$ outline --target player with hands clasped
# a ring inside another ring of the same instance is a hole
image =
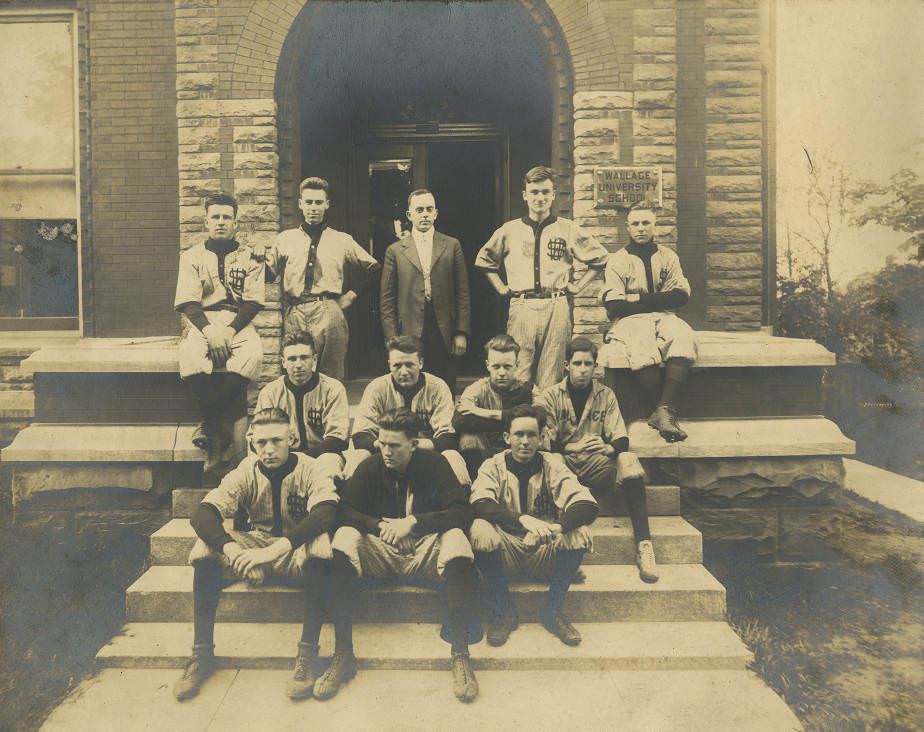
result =
[[[510,448],[484,461],[472,486],[470,498],[476,516],[469,531],[476,562],[488,585],[493,613],[486,633],[489,644],[497,646],[504,644],[512,631],[518,626],[518,614],[509,593],[507,576],[549,579],[549,591],[542,617],[543,626],[567,645],[578,645],[582,637],[562,613],[564,599],[584,555],[591,545],[591,536],[587,527],[597,516],[598,506],[591,493],[566,466],[560,455],[539,451],[546,422],[546,411],[538,405],[518,405],[505,416],[505,438]]]
[[[645,473],[636,455],[629,451],[629,439],[616,397],[611,389],[593,379],[597,364],[597,346],[587,338],[578,336],[569,342],[566,351],[566,376],[563,381],[543,391],[537,403],[545,408],[549,416],[548,424],[552,451],[562,454],[567,465],[595,495],[620,491],[625,499],[636,542],[636,559],[641,579],[647,582],[656,582],[658,577],[648,518],[645,489]]]
[[[254,452],[223,478],[220,484],[206,494],[190,521],[198,537],[188,558],[193,567],[194,625],[193,653],[173,691],[178,701],[196,696],[202,684],[215,671],[214,628],[216,613],[225,580],[243,580],[255,586],[271,579],[301,586],[305,605],[302,635],[298,645],[295,673],[285,690],[291,699],[310,697],[318,670],[318,641],[323,618],[323,605],[332,554],[329,533],[335,526],[339,498],[329,472],[309,456],[289,451],[296,438],[291,430],[289,416],[277,407],[258,411],[253,417],[249,434]],[[226,529],[223,522],[241,510],[246,512],[254,529],[246,532]]]
[[[656,406],[647,421],[668,442],[683,441],[688,435],[678,424],[675,401],[682,391],[689,369],[697,354],[694,330],[672,311],[688,302],[691,291],[690,284],[683,274],[677,253],[655,242],[656,213],[650,202],[632,204],[627,214],[630,243],[610,257],[606,266],[601,297],[612,323],[605,337],[600,357],[608,381],[619,395],[629,394],[639,387],[648,401]],[[663,389],[661,385],[662,363],[664,374]],[[626,383],[634,375],[634,383]]]
[[[212,477],[232,466],[239,455],[234,442],[235,424],[247,415],[246,393],[248,382],[257,378],[262,370],[263,349],[261,340],[251,321],[265,304],[264,266],[250,247],[240,245],[235,239],[238,205],[232,197],[222,194],[209,198],[205,205],[205,227],[210,238],[181,252],[174,307],[183,315],[188,327],[178,350],[179,374],[191,387],[197,398],[202,420],[193,434],[192,443],[208,452],[205,470]]]
[[[459,700],[467,703],[477,697],[478,687],[469,658],[468,644],[481,640],[481,626],[471,627],[474,576],[471,547],[465,533],[472,519],[467,488],[459,483],[445,458],[436,451],[418,449],[418,418],[405,408],[387,411],[379,420],[379,452],[365,459],[343,486],[339,514],[339,526],[333,540],[333,572],[331,582],[331,609],[335,630],[335,653],[328,671],[315,683],[314,696],[323,700],[336,694],[341,685],[357,673],[352,640],[352,610],[356,601],[356,586],[359,578],[389,579],[412,584],[445,583],[449,620],[444,638],[450,642],[454,693]]]
[[[571,297],[579,293],[605,267],[608,251],[583,229],[571,220],[559,217],[551,212],[555,194],[553,170],[546,167],[534,167],[525,174],[523,196],[529,213],[520,219],[509,221],[496,231],[478,253],[474,266],[483,271],[491,284],[501,296],[510,297],[507,332],[521,346],[516,377],[523,382],[533,380],[540,390],[560,380],[565,345],[572,332]],[[572,281],[579,268],[587,268],[577,280]],[[501,267],[506,271],[507,283],[500,278]]]

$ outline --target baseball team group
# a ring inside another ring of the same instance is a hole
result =
[[[293,673],[285,691],[291,699],[329,699],[356,673],[352,626],[363,583],[381,581],[431,586],[444,592],[446,612],[440,635],[450,646],[453,692],[466,703],[479,694],[468,648],[483,639],[502,646],[519,623],[508,582],[525,576],[549,582],[541,624],[569,647],[580,643],[581,635],[562,612],[569,585],[583,580],[581,561],[591,545],[599,498],[621,494],[632,524],[640,580],[656,583],[658,576],[646,505],[645,473],[631,446],[616,394],[632,394],[649,414],[648,423],[667,442],[686,439],[674,408],[696,354],[694,331],[672,311],[688,301],[691,289],[675,252],[655,241],[656,211],[652,203],[636,203],[627,212],[628,245],[612,254],[578,224],[554,214],[555,175],[548,167],[534,167],[525,174],[522,195],[528,213],[501,226],[479,250],[473,265],[510,304],[506,331],[484,343],[486,374],[456,395],[456,361],[470,348],[471,320],[468,268],[460,242],[435,230],[438,214],[434,193],[420,188],[409,194],[407,215],[412,230],[388,248],[382,265],[349,235],[326,225],[331,187],[321,178],[306,178],[298,189],[303,225],[281,232],[265,252],[236,242],[238,204],[229,195],[216,195],[205,202],[206,240],[181,253],[175,304],[188,326],[179,350],[180,374],[197,396],[202,418],[192,441],[207,452],[204,480],[211,488],[193,513],[194,635],[192,654],[174,690],[177,700],[192,698],[215,669],[214,626],[222,589],[232,582],[276,582],[299,587],[305,613]],[[349,340],[346,312],[362,288],[374,287],[378,277],[388,372],[367,384],[352,423],[343,379]],[[247,387],[263,371],[263,349],[253,319],[265,304],[265,283],[280,280],[283,315],[282,375],[262,388],[248,426]],[[572,299],[602,273],[601,300],[611,322],[601,347],[585,336],[572,337]],[[325,615],[333,621],[336,648],[326,669],[319,661],[319,636]]]

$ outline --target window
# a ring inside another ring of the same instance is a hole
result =
[[[0,14],[0,96],[4,108],[0,121],[0,330],[75,330],[79,328],[80,279],[79,272],[80,228],[78,179],[75,26],[73,14]]]

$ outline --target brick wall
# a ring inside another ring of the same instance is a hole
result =
[[[85,0],[88,23],[88,68],[90,119],[90,195],[92,251],[93,307],[95,322],[86,335],[109,336],[142,336],[177,332],[177,319],[172,310],[178,258],[177,143],[175,110],[176,47],[173,34],[174,13],[172,0]]]

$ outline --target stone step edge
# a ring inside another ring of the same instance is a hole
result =
[[[492,647],[484,640],[469,647],[475,669],[619,670],[744,669],[754,656],[724,621],[689,621],[685,622],[603,622],[578,624],[584,640],[577,648],[566,647],[538,623],[522,623],[503,647]],[[440,639],[438,623],[410,623],[396,624],[358,623],[354,625],[354,643],[360,669],[447,670],[450,663],[448,646]],[[127,624],[95,657],[100,667],[137,668],[183,668],[189,654],[192,637],[192,623],[153,623],[135,622]],[[216,628],[216,657],[219,668],[291,669],[302,625],[295,623],[217,623]],[[326,622],[321,633],[320,656],[325,659],[333,653],[333,627]]]

